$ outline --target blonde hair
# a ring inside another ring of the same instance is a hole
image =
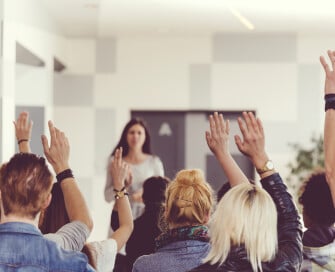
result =
[[[211,186],[205,180],[203,172],[198,169],[194,169],[190,170],[182,170],[178,172],[175,178],[168,186],[166,192],[166,217],[167,223],[183,226],[192,225],[199,225],[207,223],[213,204],[213,193]]]
[[[212,247],[204,262],[217,263],[223,264],[229,254],[231,247],[243,245],[247,252],[248,258],[254,271],[262,270],[261,262],[272,261],[276,254],[278,245],[277,230],[277,211],[274,203],[270,195],[258,185],[254,185],[249,183],[243,183],[234,187],[226,193],[219,203],[212,217],[210,224],[211,243]]]

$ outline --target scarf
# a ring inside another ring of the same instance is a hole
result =
[[[197,240],[205,242],[209,242],[208,230],[208,226],[199,225],[201,226],[192,226],[182,227],[174,229],[168,230],[168,232],[160,234],[156,239],[155,241],[156,245],[156,249],[160,248],[166,245],[176,241],[195,240]]]

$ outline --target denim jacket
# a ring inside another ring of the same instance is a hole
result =
[[[81,253],[73,251],[67,251],[62,249],[55,243],[46,239],[36,227],[31,224],[19,222],[10,222],[6,223],[0,224],[0,272],[7,272],[15,271],[26,272],[32,272],[51,271],[55,272],[94,271],[88,263],[86,256]]]
[[[187,271],[201,264],[202,259],[206,257],[210,249],[210,243],[196,240],[186,240],[184,241],[179,241],[173,242],[163,247],[158,249],[155,253],[149,255],[145,255],[138,258],[135,262],[133,268],[132,272],[182,272]]]

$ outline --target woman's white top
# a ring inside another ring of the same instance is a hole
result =
[[[132,183],[128,189],[130,195],[142,189],[144,181],[148,178],[154,176],[164,176],[164,170],[162,162],[159,157],[153,155],[149,155],[142,163],[136,164],[132,164],[128,163],[131,169],[132,175]],[[114,193],[112,185],[112,178],[108,170],[107,174],[105,190],[105,201],[110,202],[114,200]],[[133,202],[130,197],[131,208],[132,206],[132,213],[135,220],[138,217],[143,213],[144,209],[144,203]],[[109,162],[110,164],[113,159],[112,157]],[[109,164],[107,168],[109,169]]]
[[[103,272],[113,272],[114,265],[117,252],[117,244],[115,240],[113,239],[109,239],[101,241],[88,243],[87,245],[90,250],[95,262],[96,266],[96,271]]]

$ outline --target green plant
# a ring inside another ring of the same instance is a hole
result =
[[[303,181],[313,172],[319,169],[324,168],[324,155],[323,140],[323,136],[321,135],[317,137],[315,135],[310,139],[311,144],[308,149],[304,147],[300,144],[296,143],[290,143],[289,145],[295,153],[295,159],[287,165],[290,171],[287,180],[288,184],[295,193],[297,193]]]

